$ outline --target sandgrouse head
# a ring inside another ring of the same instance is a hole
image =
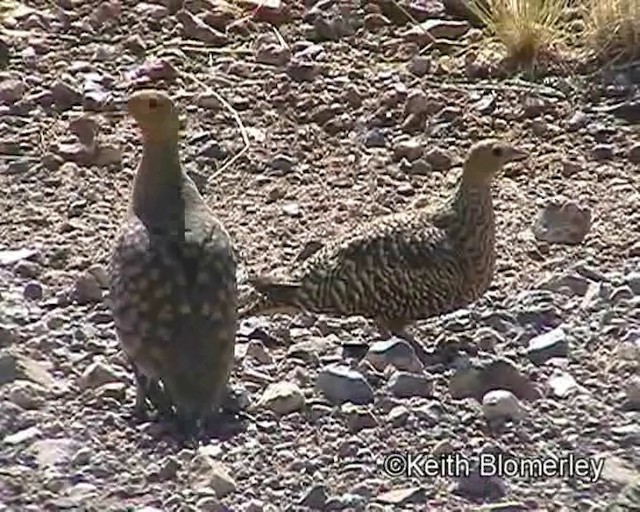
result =
[[[127,102],[127,109],[129,113],[135,120],[140,129],[145,140],[151,142],[168,142],[178,139],[180,124],[177,110],[171,98],[165,93],[161,91],[150,89],[135,91],[129,98]]]
[[[466,179],[482,182],[489,182],[502,168],[506,163],[526,157],[526,153],[522,150],[518,149],[509,143],[495,139],[485,139],[473,145],[466,158],[464,165],[464,175]]]

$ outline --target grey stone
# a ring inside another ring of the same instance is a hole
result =
[[[372,343],[365,357],[377,370],[382,371],[390,364],[399,370],[411,372],[420,371],[424,365],[417,359],[414,349],[406,341],[392,336],[389,340],[377,341]]]
[[[73,292],[74,298],[81,304],[87,304],[101,301],[103,293],[100,283],[94,274],[88,271],[81,274],[76,280]]]
[[[324,510],[326,503],[328,499],[328,495],[327,490],[325,486],[321,484],[316,484],[308,490],[302,498],[299,503],[300,506],[308,507],[312,510]]]
[[[640,377],[634,374],[625,385],[625,395],[627,404],[631,409],[636,410],[640,410]]]
[[[350,432],[358,432],[363,429],[374,428],[378,425],[378,421],[371,411],[367,407],[346,403],[341,408],[343,414],[346,416]]]
[[[559,398],[564,398],[568,396],[573,392],[579,388],[573,376],[565,372],[560,372],[553,374],[549,380],[549,386],[555,396]]]
[[[423,77],[431,70],[432,64],[431,60],[428,56],[418,55],[412,58],[408,66],[408,70],[413,74],[419,77]]]
[[[563,328],[559,327],[548,332],[531,339],[527,350],[527,354],[530,360],[536,364],[541,364],[547,360],[554,357],[566,357],[568,353],[569,345],[566,333]]]
[[[427,175],[433,172],[433,168],[431,164],[422,158],[418,158],[412,162],[408,169],[411,174],[416,175],[422,176],[423,175]]]
[[[15,445],[24,443],[40,435],[41,431],[38,427],[32,426],[11,434],[4,437],[3,443],[9,445]]]
[[[404,405],[399,405],[392,408],[389,412],[387,416],[389,421],[395,426],[399,427],[404,425],[410,417],[410,411]]]
[[[566,124],[567,130],[572,131],[576,131],[586,126],[589,120],[588,116],[583,112],[577,111],[568,119]]]
[[[49,390],[58,384],[47,368],[44,364],[28,357],[18,355],[7,350],[0,352],[0,388],[4,384],[20,379],[28,380],[36,383]]]
[[[330,365],[321,370],[316,381],[316,385],[329,400],[334,403],[339,404],[346,402],[363,405],[372,402],[374,397],[372,388],[362,374],[345,366],[339,365]]]
[[[0,250],[0,266],[8,266],[36,255],[39,251],[32,249],[6,249],[4,250]],[[36,277],[34,276],[27,276],[30,277]]]
[[[635,294],[629,286],[621,286],[614,289],[611,294],[610,299],[611,303],[616,305],[622,302],[631,300]]]
[[[409,487],[407,488],[403,488],[390,490],[376,496],[375,501],[383,504],[400,506],[404,505],[426,503],[426,494],[424,489],[417,487]]]
[[[302,60],[298,58],[293,58],[289,63],[287,67],[287,73],[293,80],[301,82],[308,81],[313,81],[318,75],[320,71],[319,67],[314,62]]]
[[[625,275],[624,279],[624,283],[630,288],[634,295],[640,295],[640,272],[632,272]]]
[[[632,163],[636,164],[640,164],[640,143],[636,143],[630,147],[627,153],[627,157]]]
[[[229,468],[224,464],[216,460],[211,456],[200,450],[194,459],[192,470],[194,477],[201,486],[210,487],[214,491],[216,496],[223,497],[236,491],[237,485],[231,475]]]
[[[283,66],[287,64],[291,57],[291,52],[288,47],[281,45],[278,41],[273,41],[267,37],[258,37],[254,46],[254,54],[256,62],[269,65],[278,66]]]
[[[486,393],[483,398],[482,403],[483,412],[485,417],[488,421],[513,419],[511,420],[517,420],[521,418],[523,414],[523,410],[521,405],[516,396],[508,390],[496,389]]]
[[[46,389],[36,383],[25,380],[16,380],[11,385],[8,395],[8,400],[24,409],[39,409],[44,403],[46,393]]]
[[[292,171],[295,165],[295,160],[287,155],[283,154],[278,154],[272,159],[270,163],[270,167],[275,170],[280,171],[284,173],[288,173]]]
[[[368,130],[364,138],[364,146],[371,148],[382,148],[386,146],[386,137],[385,132],[378,128],[373,128]]]
[[[397,159],[404,158],[410,162],[414,161],[422,157],[424,149],[423,145],[418,138],[412,138],[408,139],[402,140],[397,143],[394,151]]]
[[[279,415],[285,415],[299,410],[303,408],[305,403],[305,398],[300,389],[296,384],[284,381],[269,385],[257,403],[257,407],[262,407],[270,410]]]
[[[552,243],[575,245],[582,242],[591,228],[591,211],[588,207],[584,207],[573,201],[557,199],[548,203],[540,213],[533,228],[533,232],[537,239]]]
[[[25,285],[23,292],[24,297],[29,300],[41,300],[44,295],[44,289],[41,283],[36,281],[31,281]]]
[[[433,381],[425,375],[411,373],[402,371],[398,371],[392,375],[387,385],[392,394],[400,398],[415,397],[430,397],[433,393]]]
[[[261,340],[249,340],[246,349],[247,349],[246,354],[247,356],[251,357],[261,364],[269,365],[273,363],[273,359],[267,350],[264,344]]]
[[[288,216],[298,218],[296,217],[301,217],[302,214],[300,206],[298,203],[286,203],[282,208],[283,212]]]
[[[41,467],[65,465],[70,463],[74,455],[81,446],[79,442],[69,438],[58,438],[56,439],[45,439],[34,442],[30,449],[35,454],[37,463]]]
[[[449,390],[452,396],[457,399],[468,398],[474,398],[480,401],[487,392],[496,389],[502,389],[510,391],[521,400],[531,401],[539,398],[540,394],[525,374],[523,374],[513,361],[505,357],[491,357],[484,360],[473,361],[465,359],[456,362],[457,368],[449,383]]]
[[[8,347],[14,343],[19,339],[17,326],[13,326],[9,324],[4,324],[0,323],[0,348]]]
[[[425,113],[428,107],[428,97],[426,93],[420,88],[416,88],[409,91],[407,97],[405,105],[405,115],[412,114],[416,115]]]
[[[452,161],[451,157],[447,151],[438,147],[430,149],[425,156],[425,160],[430,164],[433,170],[438,171],[446,171],[450,169],[452,165]]]
[[[614,155],[614,146],[610,144],[597,144],[593,149],[593,156],[598,160],[603,161],[612,159]]]
[[[111,367],[101,361],[95,361],[88,366],[79,378],[79,384],[82,389],[94,389],[104,385],[104,384],[118,382],[120,379],[120,375]]]

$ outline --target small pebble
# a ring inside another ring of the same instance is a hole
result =
[[[268,409],[279,415],[285,415],[299,410],[304,407],[305,402],[305,398],[299,387],[293,383],[284,381],[269,385],[262,396],[257,403],[257,407],[263,407]]]
[[[569,374],[565,372],[561,372],[553,375],[549,380],[549,386],[556,397],[560,398],[564,398],[568,396],[577,389],[578,386],[574,378]]]
[[[45,388],[35,383],[24,380],[17,380],[12,383],[7,396],[10,401],[15,404],[24,409],[37,409],[43,406],[46,392]]]
[[[378,341],[374,342],[369,348],[366,358],[374,367],[380,371],[384,371],[387,365],[392,365],[397,369],[411,372],[421,370],[423,366],[416,356],[414,349],[406,341],[393,337],[388,340]]]
[[[630,147],[628,151],[627,156],[629,160],[630,161],[635,164],[640,164],[640,143],[636,143]]]
[[[516,420],[522,417],[523,411],[519,401],[515,395],[509,391],[505,390],[493,390],[485,394],[482,401],[482,406],[485,417],[488,421],[513,419]]]
[[[80,304],[84,304],[101,301],[103,294],[101,285],[94,273],[87,271],[79,276],[76,281],[74,291],[74,297]]]
[[[79,379],[79,384],[82,389],[94,389],[108,383],[118,382],[120,379],[117,373],[109,366],[105,363],[98,361],[89,365],[82,374]]]
[[[282,171],[284,173],[290,173],[293,169],[295,165],[295,160],[288,156],[283,154],[274,156],[270,163],[271,168],[278,171]]]
[[[378,426],[378,421],[371,411],[366,407],[348,403],[343,405],[341,409],[344,415],[346,416],[350,432],[358,432],[363,429],[374,428]]]
[[[426,56],[418,55],[412,58],[409,64],[408,68],[411,73],[419,77],[423,77],[431,70],[432,64],[430,57]]]
[[[42,285],[36,281],[31,281],[25,285],[23,292],[24,297],[29,300],[39,300],[43,298],[44,292]]]
[[[566,126],[569,131],[576,131],[583,127],[587,124],[589,120],[587,116],[583,112],[579,111],[575,112],[567,122]]]
[[[388,387],[392,394],[400,398],[415,397],[430,397],[433,393],[433,381],[424,375],[411,373],[402,371],[398,371],[393,374],[388,383]]]
[[[588,233],[591,227],[591,209],[574,201],[566,200],[553,200],[546,205],[539,215],[533,228],[533,233],[538,240],[545,241],[549,243],[576,245],[582,242]]]
[[[337,365],[331,365],[321,370],[316,381],[316,385],[328,399],[334,403],[340,404],[346,402],[350,402],[356,404],[366,404],[371,402],[374,396],[372,388],[362,374],[345,366]]]
[[[635,295],[640,295],[640,272],[632,272],[624,276],[624,281],[627,286],[632,292]]]
[[[297,203],[288,203],[283,206],[282,209],[285,214],[290,217],[301,217],[301,212],[300,205]]]
[[[603,161],[612,159],[614,155],[614,147],[609,144],[597,144],[593,149],[593,156],[596,158],[594,159]]]
[[[452,165],[452,160],[450,156],[447,151],[437,147],[429,150],[425,155],[425,159],[431,166],[435,171],[446,171],[450,169]]]
[[[632,376],[626,384],[625,389],[625,394],[628,406],[633,409],[636,410],[640,409],[640,376]]]
[[[27,278],[36,278],[39,272],[39,267],[37,263],[30,261],[26,260],[22,260],[17,262],[14,268],[16,274],[22,277]]]
[[[385,147],[386,143],[386,138],[385,134],[381,129],[377,128],[371,128],[366,134],[364,140],[364,146],[371,148],[378,148]]]
[[[418,158],[412,162],[408,169],[411,174],[419,176],[427,175],[431,173],[433,169],[432,165],[423,158]]]
[[[556,328],[544,334],[535,337],[530,340],[527,352],[530,359],[536,364],[540,364],[553,357],[566,357],[569,348],[566,332],[561,328]]]
[[[410,415],[410,411],[404,406],[400,405],[394,407],[389,411],[388,416],[389,421],[396,427],[400,427],[404,425],[407,421]]]
[[[396,158],[400,159],[405,158],[410,162],[418,159],[422,156],[424,149],[423,145],[420,140],[416,138],[411,138],[413,139],[408,139],[398,142],[394,150]]]
[[[429,105],[428,102],[428,97],[426,93],[420,88],[416,88],[409,91],[407,97],[405,107],[405,114],[420,114],[425,113]]]
[[[306,492],[302,498],[299,503],[300,506],[306,507],[312,510],[323,510],[325,506],[328,499],[328,495],[327,490],[325,486],[321,484],[316,484],[308,490]]]

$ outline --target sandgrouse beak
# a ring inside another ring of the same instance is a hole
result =
[[[508,146],[506,152],[505,156],[506,162],[512,162],[522,160],[528,157],[528,152],[520,148],[513,146]]]

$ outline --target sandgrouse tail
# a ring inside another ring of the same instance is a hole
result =
[[[213,416],[226,396],[228,379],[232,368],[237,320],[236,261],[229,234],[208,208],[193,182],[181,168],[178,149],[179,121],[176,109],[171,99],[160,91],[145,90],[132,93],[126,106],[142,132],[143,152],[135,178],[127,218],[115,244],[109,267],[111,298],[115,324],[121,347],[133,365],[137,387],[136,412],[146,413],[147,400],[162,412],[174,415],[184,434],[192,435],[205,421]]]
[[[240,312],[241,317],[254,315],[301,310],[338,316],[358,315],[374,319],[381,330],[413,340],[404,329],[412,322],[453,311],[475,301],[487,290],[493,277],[495,260],[495,228],[491,192],[491,180],[506,162],[524,157],[524,153],[509,144],[489,138],[475,144],[467,155],[458,187],[449,201],[435,209],[424,208],[385,216],[330,241],[291,272],[284,280],[265,275],[250,279],[253,289]]]

